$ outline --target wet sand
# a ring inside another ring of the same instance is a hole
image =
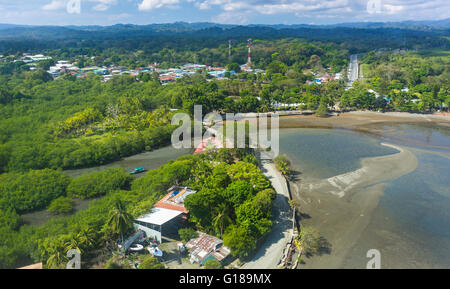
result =
[[[403,113],[389,113],[367,112],[362,111],[360,112],[355,112],[343,113],[338,116],[332,116],[324,118],[320,118],[312,115],[303,115],[281,116],[280,119],[280,128],[300,128],[304,127],[311,128],[336,128],[353,129],[361,131],[374,132],[370,128],[370,124],[385,123],[429,123],[450,127],[450,117],[447,117],[435,115],[427,115]]]
[[[371,221],[373,213],[378,206],[380,198],[383,194],[383,182],[397,178],[415,170],[418,164],[415,155],[405,148],[388,144],[382,144],[396,149],[400,152],[391,155],[361,159],[361,168],[354,171],[329,178],[320,180],[304,177],[299,183],[292,183],[295,198],[298,202],[303,216],[301,220],[302,225],[312,225],[318,228],[321,234],[331,245],[331,254],[325,253],[309,258],[305,258],[305,263],[299,268],[343,268],[350,252],[360,238],[365,229]]]

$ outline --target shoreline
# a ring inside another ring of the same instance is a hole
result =
[[[427,128],[431,127],[446,136],[450,136],[450,117],[430,116],[417,115],[406,113],[398,113],[386,114],[374,112],[351,112],[335,116],[320,118],[312,115],[306,116],[292,115],[294,116],[281,116],[279,119],[279,129],[302,128],[325,129],[336,129],[349,130],[372,136],[385,142],[392,142],[409,147],[423,147],[445,151],[449,151],[450,147],[434,142],[429,142],[429,139],[421,139],[407,138],[388,127],[397,126],[405,126],[405,130],[410,126]]]
[[[373,214],[379,203],[380,199],[384,193],[384,186],[383,182],[397,178],[415,170],[418,163],[414,154],[405,148],[395,145],[384,143],[382,145],[398,149],[398,153],[382,156],[361,159],[361,169],[324,179],[302,179],[300,183],[292,182],[293,196],[300,205],[300,211],[307,217],[301,219],[302,225],[312,225],[318,229],[323,237],[331,244],[331,254],[321,254],[305,259],[305,264],[301,264],[298,268],[341,268],[346,260],[347,256],[371,221]]]
[[[273,204],[272,213],[273,211],[273,225],[271,230],[265,238],[264,243],[257,249],[254,257],[243,265],[241,269],[277,269],[278,266],[283,256],[284,249],[285,249],[293,234],[293,230],[292,217],[290,213],[289,196],[286,180],[276,168],[272,161],[262,160],[261,163],[261,169],[264,174],[270,181],[277,194]]]
[[[355,111],[351,112],[343,113],[337,116],[331,116],[323,118],[317,117],[313,115],[280,115],[279,122],[281,128],[331,128],[354,129],[371,132],[370,128],[366,127],[372,124],[389,123],[418,123],[438,125],[446,127],[450,127],[450,116],[426,115],[406,113],[384,113],[364,111]]]

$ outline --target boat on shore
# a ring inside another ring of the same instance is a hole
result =
[[[135,168],[134,170],[130,171],[130,174],[133,175],[142,173],[146,171],[147,170],[143,167],[138,167],[140,168]]]

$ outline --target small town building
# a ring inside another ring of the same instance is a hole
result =
[[[222,263],[230,254],[230,249],[223,245],[223,241],[220,239],[202,232],[199,232],[199,237],[191,240],[186,243],[186,247],[189,252],[190,260],[191,263],[198,263],[205,264],[207,260],[211,259],[215,259]]]
[[[168,194],[155,204],[151,212],[138,218],[134,222],[134,228],[138,231],[140,230],[145,232],[147,238],[157,240],[160,244],[164,235],[168,235],[177,234],[178,230],[183,224],[187,218],[188,212],[184,206],[184,199],[189,195],[197,192],[187,187],[173,186],[168,189]]]

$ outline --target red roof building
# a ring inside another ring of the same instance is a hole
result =
[[[178,211],[182,212],[186,214],[188,213],[188,212],[184,206],[184,200],[188,195],[196,193],[197,192],[186,187],[172,186],[168,191],[170,192],[154,205],[154,207],[161,208]]]

